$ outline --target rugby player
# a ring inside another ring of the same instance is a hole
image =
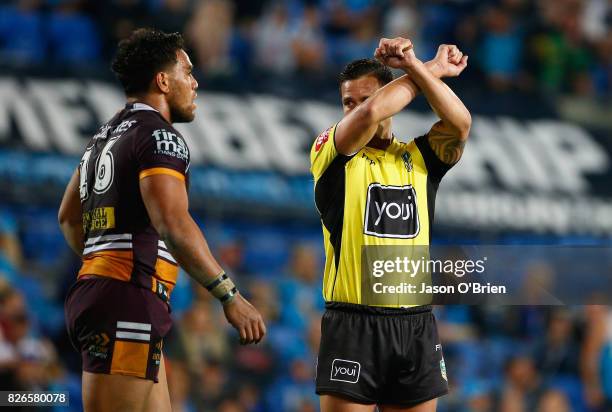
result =
[[[316,386],[322,412],[371,412],[378,406],[382,412],[431,412],[436,410],[437,398],[448,392],[447,374],[431,306],[423,305],[379,304],[369,300],[362,289],[362,245],[428,246],[430,242],[436,192],[443,176],[461,157],[471,126],[471,115],[461,101],[439,78],[459,75],[467,65],[467,57],[454,45],[441,45],[434,60],[424,63],[416,57],[410,40],[402,38],[388,39],[383,38],[375,52],[376,59],[363,59],[349,63],[339,77],[344,116],[338,123],[321,134],[314,142],[310,153],[311,169],[315,182],[315,202],[322,221],[326,258],[323,288],[326,307],[322,322],[322,334],[317,366]],[[411,102],[421,91],[439,119],[426,134],[407,143],[399,142],[391,130],[391,117]],[[402,70],[406,74],[394,80],[389,67]],[[392,203],[396,208],[385,213],[384,208]]]
[[[256,309],[243,298],[211,253],[204,237],[188,211],[188,194],[189,150],[184,139],[172,124],[194,120],[197,83],[192,74],[192,65],[178,33],[169,34],[149,29],[138,29],[120,43],[111,67],[123,85],[127,98],[127,105],[97,131],[89,143],[78,167],[67,186],[59,211],[60,226],[70,247],[82,257],[82,267],[66,299],[65,310],[70,339],[83,358],[82,388],[85,411],[171,411],[161,342],[171,328],[168,301],[180,267],[221,301],[227,321],[237,329],[243,344],[258,343],[266,333],[262,318]]]

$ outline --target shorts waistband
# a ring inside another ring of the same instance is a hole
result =
[[[432,305],[425,305],[403,308],[395,308],[372,306],[342,302],[331,302],[326,302],[325,305],[326,310],[345,311],[343,312],[362,313],[376,315],[388,315],[393,316],[412,315],[424,313],[432,311]]]
[[[150,290],[152,292],[165,303],[168,303],[170,294],[166,285],[156,279],[157,278],[152,277],[152,284],[151,288],[145,288],[133,282],[119,280],[111,277],[89,274],[78,276],[77,281],[86,280],[112,280],[131,284],[135,286]]]

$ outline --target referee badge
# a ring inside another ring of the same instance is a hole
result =
[[[412,172],[413,168],[413,165],[410,153],[408,152],[404,152],[401,156],[405,166],[408,173]]]

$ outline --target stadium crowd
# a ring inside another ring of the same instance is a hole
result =
[[[492,91],[538,91],[546,95],[569,94],[609,99],[612,93],[612,6],[609,0],[442,0],[425,1],[407,0],[266,0],[233,1],[225,0],[111,0],[102,2],[90,0],[2,0],[0,7],[0,53],[2,64],[19,67],[44,66],[79,74],[86,70],[103,70],[118,41],[138,26],[152,26],[167,31],[178,31],[185,35],[201,75],[213,78],[243,78],[262,73],[277,78],[291,76],[327,78],[350,60],[371,55],[381,37],[405,36],[412,39],[421,58],[431,58],[440,43],[456,43],[471,57],[470,69],[462,79],[469,76],[472,85],[483,87],[482,78]]]
[[[414,0],[289,0],[285,1],[171,0],[1,0],[0,5],[0,69],[20,70],[55,69],[72,76],[105,71],[118,40],[142,25],[185,34],[200,78],[218,80],[269,75],[277,79],[334,78],[339,67],[353,59],[371,55],[381,36],[407,36],[413,39],[419,56],[427,59],[440,43],[458,43],[471,57],[466,83],[496,92],[523,91],[612,99],[612,1],[602,0],[441,0],[422,2]],[[265,412],[302,412],[319,410],[313,379],[323,304],[321,292],[322,254],[320,226],[299,227],[201,219],[200,224],[224,267],[266,319],[269,335],[257,346],[240,346],[233,330],[226,323],[220,305],[182,273],[171,300],[175,325],[164,347],[173,406],[175,411]],[[450,306],[436,308],[452,393],[441,400],[440,412],[500,412],[602,412],[612,410],[612,310],[602,306],[574,307],[498,307]],[[56,210],[48,206],[14,207],[0,203],[0,389],[65,390],[71,394],[70,410],[80,411],[80,355],[69,345],[64,326],[63,299],[76,276],[80,261],[65,245],[56,221]]]
[[[318,410],[318,400],[314,392],[314,367],[319,339],[322,304],[320,278],[322,260],[317,228],[282,229],[277,227],[200,221],[224,267],[236,280],[242,291],[259,309],[267,321],[269,333],[265,341],[255,346],[240,346],[236,334],[225,321],[220,305],[183,273],[171,299],[175,325],[164,347],[173,406],[175,411],[266,412],[302,412]],[[612,396],[612,311],[604,306],[562,307],[525,306],[505,307],[448,306],[436,308],[452,393],[443,398],[439,410],[456,412],[519,411],[555,412],[610,411]],[[64,245],[52,210],[36,208],[17,209],[3,208],[0,218],[0,388],[29,390],[38,389],[70,391],[72,410],[80,410],[80,358],[67,341],[63,318],[63,297],[74,278],[79,261]],[[547,270],[542,265],[532,270]]]

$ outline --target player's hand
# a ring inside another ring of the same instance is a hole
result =
[[[458,77],[467,66],[468,56],[463,54],[456,45],[451,45],[441,44],[439,47],[436,55],[433,60],[436,65],[437,73],[439,77]]]
[[[419,61],[415,55],[412,42],[408,39],[397,37],[393,39],[382,38],[380,41],[378,46],[374,53],[375,58],[384,64],[392,68],[405,69],[410,67]]]
[[[266,333],[266,328],[262,317],[255,307],[250,304],[241,294],[237,294],[232,302],[223,306],[225,315],[229,323],[239,332],[240,338],[240,343],[244,345],[254,343],[258,343],[262,340]]]

